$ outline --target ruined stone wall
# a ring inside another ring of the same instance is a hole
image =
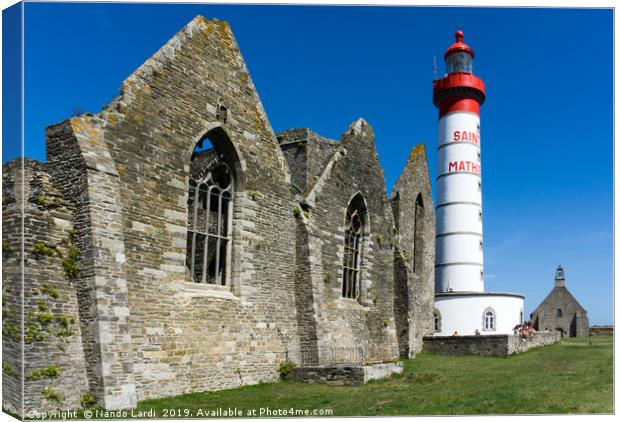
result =
[[[4,165],[3,208],[3,264],[4,302],[3,340],[4,402],[19,411],[22,405],[21,384],[23,380],[23,410],[26,414],[29,410],[46,411],[81,407],[81,399],[88,399],[89,389],[79,319],[76,274],[79,270],[76,260],[77,250],[74,245],[73,219],[67,203],[51,179],[46,165],[26,158],[22,180],[20,159]],[[20,296],[22,285],[19,258],[21,247],[21,222],[15,221],[23,205],[24,216],[23,248],[25,257],[23,279],[23,309]],[[21,379],[21,362],[14,359],[21,356],[21,340],[23,340],[24,380]],[[18,322],[23,311],[23,331]],[[23,199],[21,192],[23,180]]]
[[[22,259],[22,208],[23,202],[21,192],[23,174],[21,170],[22,160],[18,159],[3,165],[2,211],[2,313],[3,317],[2,336],[2,398],[3,406],[15,414],[23,414],[22,388],[23,380],[22,371],[23,353],[21,345],[21,337],[23,329],[22,300],[22,276],[23,272]]]
[[[288,163],[291,174],[292,183],[298,193],[303,193],[314,184],[340,144],[336,141],[325,138],[306,128],[300,129],[290,129],[280,133],[277,135],[280,146]]]
[[[328,356],[330,351],[363,347],[365,362],[376,362],[391,359],[397,356],[393,304],[393,224],[391,212],[387,204],[384,177],[374,145],[374,135],[369,125],[361,119],[352,124],[341,140],[341,144],[329,163],[308,191],[299,216],[307,226],[310,238],[311,280],[314,291],[314,302],[320,363],[330,364]],[[368,215],[367,227],[364,234],[361,270],[360,299],[344,298],[342,294],[345,214],[351,198],[358,192],[364,197]]]
[[[339,145],[339,142],[321,136],[315,133],[310,131],[308,137],[308,142],[306,143],[308,151],[307,165],[308,179],[306,190],[317,181],[321,173],[333,156]]]
[[[323,285],[323,274],[322,267],[315,257],[320,255],[321,241],[316,235],[317,229],[299,208],[296,229],[295,283],[295,289],[297,324],[300,348],[300,365],[305,366],[315,366],[319,364],[318,335],[317,323],[318,319],[318,310],[315,304],[315,297],[322,295]]]
[[[47,140],[46,149],[51,174],[69,205],[74,218],[74,243],[79,253],[77,260],[80,270],[76,277],[77,292],[84,349],[87,361],[87,373],[90,390],[99,404],[108,408],[130,408],[136,405],[136,390],[133,378],[133,361],[129,331],[129,315],[127,287],[125,246],[122,227],[118,174],[110,156],[103,134],[104,122],[96,116],[83,115],[47,128],[46,133]]]
[[[402,357],[412,357],[423,348],[423,336],[432,335],[434,292],[435,237],[435,215],[425,150],[423,145],[417,145],[412,151],[404,169],[396,183],[391,196],[391,203],[398,235],[394,255],[395,290],[394,301],[396,312],[397,331],[399,342],[399,351]]]
[[[400,374],[404,371],[402,362],[390,362],[388,363],[379,363],[365,366],[359,365],[348,365],[309,367],[294,368],[292,379],[299,381],[310,383],[317,383],[338,386],[358,386],[367,383],[368,381],[381,379],[389,377],[394,374]]]
[[[612,326],[591,326],[589,330],[589,335],[592,336],[609,335],[613,335],[614,333],[614,327]]]
[[[589,323],[586,311],[571,294],[565,286],[556,286],[552,291],[536,309],[531,315],[531,319],[534,323],[535,328],[540,331],[547,330],[561,332],[562,336],[589,336]],[[562,313],[561,317],[557,315],[558,308]]]
[[[26,345],[27,409],[78,408],[81,396],[109,409],[132,408],[140,400],[277,380],[279,364],[289,359],[297,364],[325,364],[350,352],[356,361],[362,349],[363,363],[386,362],[398,356],[397,319],[417,328],[432,300],[422,289],[406,287],[407,299],[401,307],[394,285],[395,253],[400,244],[370,126],[361,119],[352,124],[339,142],[326,139],[306,129],[295,129],[277,139],[271,128],[230,28],[226,23],[197,16],[123,83],[120,96],[97,115],[83,114],[47,128],[47,165],[29,162],[25,221],[26,281],[26,325],[31,343]],[[233,177],[231,254],[226,263],[229,273],[224,286],[191,282],[187,264],[189,172],[194,147],[207,137],[221,160],[231,166]],[[5,402],[20,406],[19,380],[21,357],[14,328],[20,323],[19,313],[11,316],[19,301],[21,285],[20,244],[21,216],[16,206],[17,164],[6,171],[7,204],[4,208],[3,257],[7,294],[6,310],[10,323],[3,332],[7,352]],[[342,298],[345,212],[353,195],[362,194],[369,218],[364,234],[360,300]],[[420,175],[417,160],[409,172],[422,193],[431,195]],[[410,356],[418,334],[406,334]],[[423,252],[420,259],[425,262],[431,252]],[[405,211],[395,215],[408,219]]]
[[[291,182],[296,192],[301,193],[305,191],[307,185],[308,177],[307,163],[308,159],[308,145],[307,141],[308,133],[308,129],[293,129],[277,135],[280,147],[287,161],[291,176]]]
[[[292,377],[295,380],[313,384],[316,383],[337,386],[356,386],[363,385],[365,381],[364,376],[364,366],[329,366],[326,367],[295,368]]]
[[[296,170],[291,172],[291,183],[296,192],[301,193],[304,191],[306,184],[306,178],[307,174],[305,166],[306,164],[306,159],[307,149],[304,142],[295,142],[282,145],[281,147],[283,152],[286,157],[290,167]]]
[[[550,344],[560,341],[560,334],[556,332],[538,332],[526,340],[518,336],[502,335],[472,336],[436,336],[424,338],[424,350],[429,352],[447,355],[471,355],[505,357],[512,354],[521,353],[533,348]]]
[[[101,359],[120,368],[102,374],[106,407],[130,407],[135,400],[232,387],[277,379],[279,364],[286,359],[299,360],[294,288],[295,234],[294,205],[287,166],[227,23],[197,17],[123,83],[121,97],[97,116],[82,116],[69,122],[85,162],[91,211],[100,205],[103,214],[97,224],[108,227],[106,239],[91,220],[94,241],[102,254],[93,261],[95,279],[98,274],[109,289],[94,290],[99,294],[112,295],[105,310],[100,308],[98,318],[113,329]],[[190,157],[197,141],[214,132],[213,147],[233,162],[236,179],[233,210],[232,272],[228,287],[190,283],[186,264],[187,210]],[[121,313],[121,322],[106,321],[107,312]],[[116,397],[130,396],[134,390],[134,398],[121,403]],[[112,271],[102,271],[105,262]],[[52,136],[48,142],[60,145]]]

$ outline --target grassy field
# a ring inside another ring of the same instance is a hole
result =
[[[158,417],[166,416],[163,409],[188,409],[195,417],[199,409],[237,408],[246,416],[249,409],[331,409],[334,415],[448,415],[503,414],[594,413],[613,413],[613,337],[607,336],[567,339],[556,344],[536,349],[506,358],[490,358],[470,356],[453,357],[422,353],[412,360],[406,360],[404,374],[386,380],[376,381],[360,387],[334,387],[286,381],[269,384],[263,384],[216,392],[191,394],[165,399],[143,401],[139,403],[138,410],[154,409]]]

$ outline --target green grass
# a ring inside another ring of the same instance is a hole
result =
[[[414,359],[404,361],[404,373],[386,380],[374,381],[360,387],[337,387],[288,381],[256,385],[215,392],[190,394],[162,399],[141,401],[134,413],[153,409],[156,417],[214,417],[204,412],[231,408],[243,411],[242,416],[247,417],[249,410],[256,409],[256,417],[260,408],[281,409],[331,409],[333,416],[517,414],[613,413],[613,338],[608,336],[566,339],[556,344],[531,350],[525,353],[504,358],[468,356],[443,356],[422,352]],[[176,409],[176,414],[165,413],[166,409]]]
[[[250,409],[270,408],[275,409],[333,409],[333,415],[343,416],[356,415],[458,415],[483,414],[613,413],[613,407],[613,338],[608,336],[565,339],[559,343],[505,358],[495,358],[471,356],[444,356],[421,352],[415,359],[406,360],[404,374],[386,380],[376,381],[360,387],[336,387],[287,381],[250,386],[217,392],[189,394],[172,398],[142,401],[137,407],[141,410],[154,409],[159,416],[165,408],[188,409],[192,412],[201,409],[235,408],[243,410],[243,416]]]

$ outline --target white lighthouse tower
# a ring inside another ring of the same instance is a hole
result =
[[[482,210],[482,191],[480,109],[486,98],[485,86],[482,80],[473,74],[474,51],[463,42],[464,34],[460,30],[455,33],[456,40],[445,53],[446,75],[441,79],[433,81],[433,101],[439,110],[438,139],[438,173],[436,185],[436,200],[435,335],[452,335],[455,331],[461,335],[473,335],[476,330],[482,334],[502,334],[511,333],[514,326],[523,320],[523,295],[509,293],[484,293]]]
[[[484,82],[472,73],[473,50],[463,42],[463,32],[456,31],[456,41],[445,53],[447,75],[434,83],[434,103],[439,109],[438,177],[436,186],[437,198],[436,221],[436,252],[437,256],[436,275],[436,291],[444,292],[455,291],[484,291],[483,278],[483,263],[480,132],[480,106],[485,100]]]

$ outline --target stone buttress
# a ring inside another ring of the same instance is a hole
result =
[[[394,268],[395,286],[394,305],[396,310],[400,355],[406,357],[411,357],[422,350],[424,336],[432,334],[434,292],[435,234],[435,216],[426,155],[424,145],[416,145],[412,151],[401,175],[394,186],[391,197],[391,202],[397,233],[397,240],[394,252]]]

